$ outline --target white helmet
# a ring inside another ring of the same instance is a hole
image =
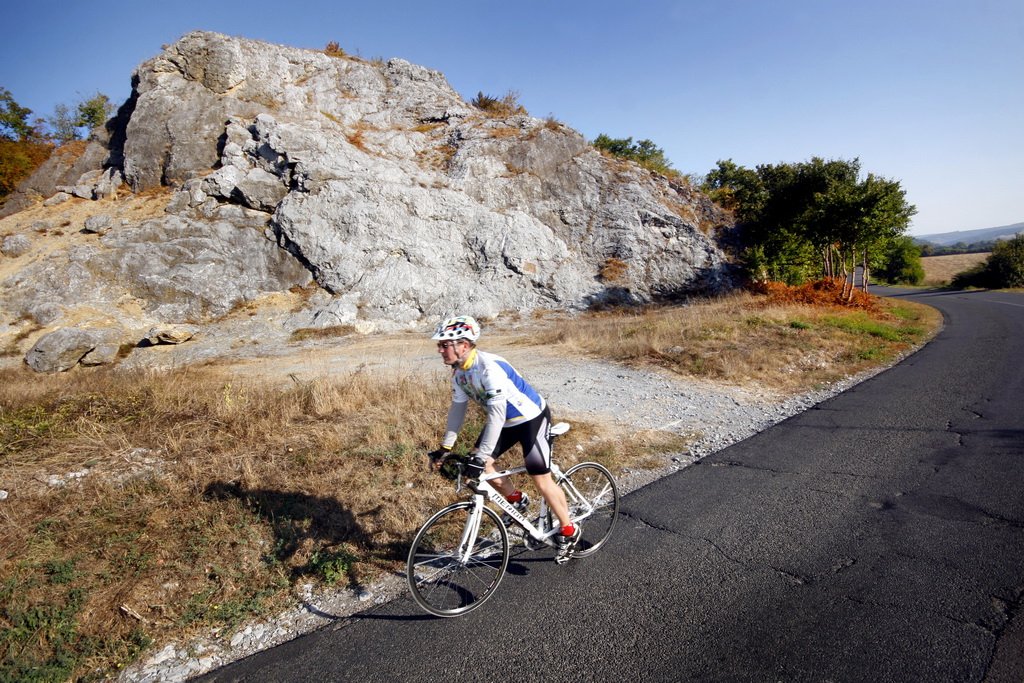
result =
[[[475,343],[479,337],[481,332],[480,326],[474,318],[470,316],[458,316],[446,319],[438,325],[432,338],[435,341],[464,339]]]

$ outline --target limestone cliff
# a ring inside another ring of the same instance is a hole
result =
[[[607,301],[644,302],[727,288],[729,267],[716,239],[729,220],[702,194],[627,162],[602,156],[579,134],[561,123],[514,113],[496,117],[465,102],[439,73],[398,59],[376,62],[201,32],[190,33],[135,70],[132,96],[93,141],[73,169],[50,166],[7,203],[6,213],[26,207],[33,191],[54,205],[70,195],[106,202],[113,196],[172,188],[165,214],[136,223],[123,220],[75,248],[50,249],[21,222],[12,231],[27,234],[33,246],[20,245],[0,295],[7,332],[29,317],[50,328],[68,323],[76,306],[109,310],[128,298],[135,304],[117,316],[121,326],[210,321],[266,293],[315,282],[323,290],[285,324],[315,326],[354,324],[365,330],[406,327],[456,311],[487,317],[539,308],[580,308]],[[37,314],[45,301],[48,312],[43,322]]]

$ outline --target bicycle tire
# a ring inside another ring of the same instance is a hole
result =
[[[413,599],[426,611],[440,617],[452,617],[464,614],[480,606],[497,588],[506,570],[510,552],[507,530],[496,512],[486,506],[482,508],[480,527],[468,560],[464,563],[457,549],[470,518],[474,502],[464,501],[449,506],[435,513],[419,530],[412,543],[407,562],[407,579]]]
[[[616,520],[619,503],[619,495],[616,483],[610,471],[602,465],[592,462],[585,462],[576,465],[568,469],[559,483],[565,493],[571,517],[582,525],[582,535],[573,553],[573,557],[585,557],[594,553],[607,541],[611,534]],[[587,505],[577,499],[572,489],[565,485],[564,479],[568,479],[586,501]],[[586,511],[588,505],[592,507],[588,515]]]

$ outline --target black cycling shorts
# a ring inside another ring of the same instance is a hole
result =
[[[509,427],[502,428],[492,455],[495,460],[517,443],[521,445],[524,456],[525,465],[528,473],[534,475],[550,473],[551,455],[550,411],[547,405],[542,413],[531,420]],[[479,438],[476,445],[479,446]]]

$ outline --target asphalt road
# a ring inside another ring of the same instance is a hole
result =
[[[947,326],[933,342],[894,368],[802,414],[625,497],[615,537],[598,555],[558,567],[544,553],[517,555],[496,595],[478,611],[457,619],[429,618],[407,597],[206,675],[208,681],[336,681],[564,679],[606,681],[1024,681],[1024,400],[1024,296],[993,292],[955,293],[882,291],[935,306],[943,312]]]

